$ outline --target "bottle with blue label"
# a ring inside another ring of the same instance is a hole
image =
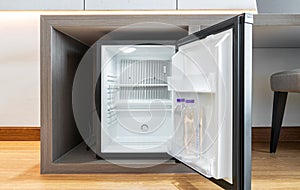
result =
[[[183,98],[177,98],[176,101],[177,104],[174,110],[174,137],[173,137],[175,145],[173,149],[173,153],[178,156],[179,156],[184,147],[182,139],[183,139],[183,127],[181,126],[184,126],[183,117],[183,113],[185,106],[185,99]]]
[[[198,116],[196,107],[194,99],[189,99],[185,101],[186,104],[183,112],[184,132],[184,152],[183,156],[186,160],[191,159],[199,157],[199,129],[197,116]]]

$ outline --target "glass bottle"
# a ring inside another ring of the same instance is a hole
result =
[[[175,145],[173,149],[175,155],[179,156],[179,155],[181,151],[184,147],[182,139],[183,139],[183,128],[184,124],[183,119],[183,111],[185,107],[185,99],[183,98],[177,98],[176,100],[177,104],[174,110],[174,135],[173,139],[174,141],[174,145]]]
[[[193,98],[185,101],[186,104],[183,112],[184,124],[184,146],[185,150],[183,156],[186,159],[190,159],[198,157],[199,152],[198,147],[199,149],[199,143],[199,139],[196,137],[199,137],[199,130],[197,124],[197,113]]]

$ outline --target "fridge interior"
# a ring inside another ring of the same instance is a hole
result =
[[[175,52],[175,47],[168,45],[101,45],[101,75],[102,79],[101,100],[101,153],[154,153],[167,152],[167,143],[171,136],[172,127],[171,123],[172,105],[172,99],[170,91],[168,91],[167,77],[171,75],[171,59]]]
[[[199,40],[180,46],[177,53],[173,56],[172,63],[172,76],[168,77],[169,90],[172,91],[173,101],[173,113],[178,103],[176,101],[177,98],[194,99],[195,114],[193,122],[195,122],[193,130],[187,128],[189,120],[188,120],[185,112],[180,116],[173,114],[172,123],[174,133],[170,142],[169,150],[169,154],[208,177],[213,177],[217,179],[224,178],[231,182],[232,176],[232,80],[232,41],[233,41],[231,29],[221,33],[209,36],[204,39]]]

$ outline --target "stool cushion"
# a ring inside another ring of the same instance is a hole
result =
[[[273,91],[286,92],[300,92],[300,69],[296,69],[294,70],[286,71],[273,74],[271,77],[271,88]]]

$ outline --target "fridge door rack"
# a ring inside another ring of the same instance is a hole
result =
[[[202,75],[188,75],[176,76],[168,77],[168,91],[184,92],[188,92],[207,93],[215,93],[216,84],[215,83],[215,78],[214,74],[212,74],[208,76],[209,77]]]

